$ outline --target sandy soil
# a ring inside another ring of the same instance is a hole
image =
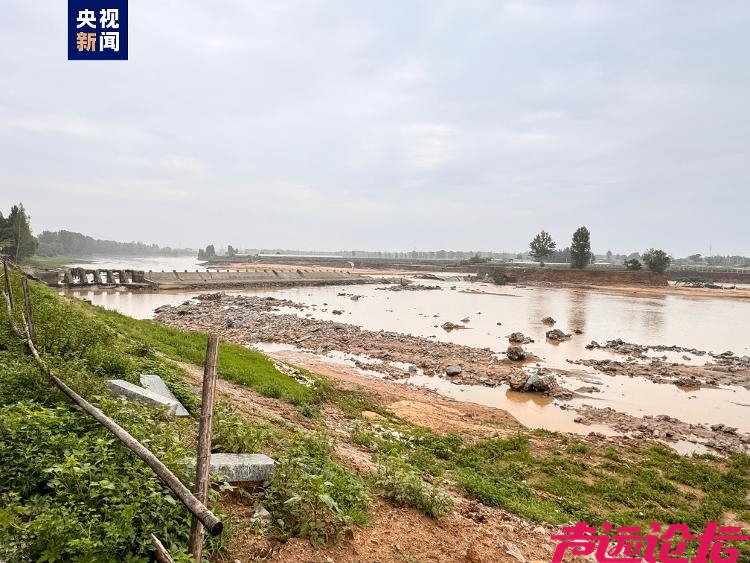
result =
[[[400,401],[410,401],[408,387],[391,382],[395,387],[385,387],[383,379],[406,380],[411,374],[402,367],[408,364],[422,370],[425,374],[444,378],[456,383],[494,387],[507,382],[514,389],[516,378],[522,385],[533,377],[548,379],[547,393],[561,399],[575,396],[575,392],[560,386],[542,366],[534,376],[519,369],[520,363],[499,357],[490,350],[465,346],[387,331],[368,331],[353,325],[278,313],[280,306],[304,309],[304,305],[290,301],[254,296],[232,296],[217,293],[204,295],[196,301],[175,307],[165,306],[157,309],[156,320],[173,326],[215,333],[229,341],[249,345],[259,342],[280,342],[294,345],[309,352],[284,359],[308,369],[351,384],[356,380],[360,386],[375,394],[374,401],[388,405]],[[647,347],[611,340],[612,350],[623,355],[624,361],[604,360],[595,364],[602,372],[643,377],[658,383],[696,387],[721,383],[750,384],[747,358],[712,356],[714,367],[680,365],[656,360],[645,363],[638,361]],[[573,408],[580,416],[573,421],[580,424],[602,424],[641,439],[657,439],[676,446],[683,442],[723,451],[750,451],[750,435],[704,425],[686,424],[675,419],[660,421],[604,409]],[[417,400],[411,414],[405,410],[409,402],[399,405],[402,417],[421,424],[430,419],[449,421],[452,426],[458,417],[419,405],[446,404],[463,412],[463,404],[433,393],[430,401]],[[352,367],[346,375],[345,365],[336,371],[328,364],[310,364],[312,358],[325,356],[330,350],[359,355],[354,363],[358,368],[382,373],[382,378],[366,377]],[[462,366],[459,374],[448,376],[445,370],[452,365]],[[382,361],[378,363],[364,362],[367,357]],[[387,393],[390,397],[378,397],[377,393]],[[577,373],[558,371],[573,377]],[[590,360],[578,360],[588,365]]]
[[[663,287],[608,286],[570,286],[599,292],[640,297],[658,298],[668,296],[678,296],[686,298],[715,298],[738,299],[743,300],[750,299],[750,288],[724,289],[693,288],[689,287],[671,285]]]

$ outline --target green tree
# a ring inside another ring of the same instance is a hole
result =
[[[0,245],[3,253],[13,258],[16,262],[21,261],[33,255],[37,249],[38,245],[38,241],[33,235],[30,225],[30,217],[26,212],[22,204],[13,205],[10,213],[5,220],[0,214]]]
[[[215,246],[212,243],[206,247],[204,255],[206,259],[216,258]]]
[[[530,244],[530,255],[536,260],[540,261],[540,266],[544,266],[543,259],[554,251],[556,247],[556,243],[552,239],[550,234],[543,230],[533,238]]]
[[[588,230],[584,225],[575,231],[572,238],[571,249],[571,267],[578,269],[583,269],[592,261],[592,257],[590,241],[590,234]]]
[[[642,256],[643,260],[648,269],[654,272],[663,274],[671,263],[671,257],[665,252],[663,250],[650,248]]]
[[[642,265],[640,261],[636,258],[632,258],[624,261],[624,264],[627,270],[634,271],[638,271],[642,269]]]

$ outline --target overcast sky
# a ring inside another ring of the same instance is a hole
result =
[[[750,255],[750,60],[750,3],[743,1],[607,1],[356,0],[217,0],[130,0],[129,61],[67,61],[65,0],[3,0],[0,18],[0,207],[5,213],[13,202],[24,201],[36,231],[65,228],[104,238],[198,247],[208,243],[312,249],[443,249],[524,250],[535,233],[544,228],[564,247],[577,226],[588,225],[596,252],[642,250],[655,245],[679,256],[695,252]]]

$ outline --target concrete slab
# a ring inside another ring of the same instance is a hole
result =
[[[141,374],[140,378],[141,386],[147,390],[158,394],[177,403],[177,408],[175,414],[178,417],[189,417],[190,414],[174,395],[160,376],[153,374]]]
[[[110,380],[108,383],[111,394],[116,397],[123,397],[129,400],[156,407],[166,408],[169,415],[173,416],[179,403],[163,396],[126,381],[118,379],[119,380]]]
[[[228,483],[261,482],[265,481],[271,477],[273,473],[275,463],[273,459],[263,454],[239,454],[213,453],[211,456],[211,471],[220,474]]]

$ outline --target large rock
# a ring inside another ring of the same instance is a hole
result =
[[[218,474],[229,483],[237,483],[260,482],[268,480],[273,474],[275,462],[269,457],[263,454],[239,454],[215,453],[211,455],[211,471]]]
[[[541,321],[543,324],[548,325],[553,325],[556,323],[555,319],[550,316],[547,316],[543,318],[542,317]]]
[[[534,341],[531,337],[526,337],[523,333],[519,332],[513,332],[508,336],[509,342],[513,343],[524,344],[533,343]]]
[[[536,372],[528,373],[519,371],[511,375],[509,381],[509,385],[512,390],[523,392],[530,392],[549,393],[559,388],[555,379],[552,375],[543,376]]]
[[[519,332],[512,332],[508,337],[509,341],[515,343],[523,343],[525,339],[525,335],[523,333]]]
[[[179,404],[176,400],[170,399],[159,394],[121,379],[111,380],[108,383],[111,394],[116,397],[122,397],[132,401],[151,406],[165,408],[168,415],[173,416],[175,413]]]
[[[519,361],[524,360],[527,356],[527,352],[520,346],[512,345],[507,348],[506,354],[508,358],[513,361]]]
[[[523,392],[548,392],[554,383],[554,379],[551,376],[543,377],[536,373],[532,373],[527,380],[523,388]]]
[[[546,332],[546,339],[554,341],[563,341],[571,339],[571,335],[565,333],[559,329],[553,329]]]
[[[450,365],[446,367],[445,371],[446,375],[451,376],[456,376],[462,373],[462,369],[460,366],[454,365]]]
[[[160,376],[153,374],[142,374],[140,377],[141,386],[147,390],[158,394],[177,403],[177,407],[175,412],[175,416],[180,417],[189,417],[190,414],[174,395],[161,378]]]

